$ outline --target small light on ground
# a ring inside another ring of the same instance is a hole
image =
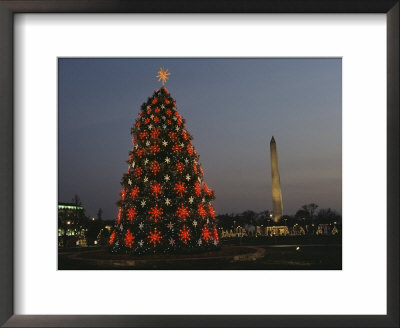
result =
[[[297,251],[301,249],[300,248],[299,246],[297,247],[296,248]]]

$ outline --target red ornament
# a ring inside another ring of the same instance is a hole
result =
[[[205,192],[208,196],[212,196],[212,192],[205,183],[203,186],[204,193]]]
[[[174,144],[174,146],[172,148],[173,152],[176,153],[180,153],[181,149],[181,146],[178,144]]]
[[[146,124],[148,124],[150,122],[150,118],[146,118],[144,122]]]
[[[158,137],[160,134],[160,130],[156,128],[157,129],[153,129],[151,133],[151,138],[154,139],[158,138]]]
[[[179,235],[181,240],[186,244],[187,244],[187,241],[190,240],[190,234],[189,229],[186,228],[186,225],[184,225],[180,231]]]
[[[160,147],[154,142],[154,143],[150,148],[150,152],[154,155],[160,151]]]
[[[163,214],[163,212],[161,208],[158,208],[157,204],[156,206],[150,209],[148,213],[152,219],[156,222],[160,219]]]
[[[199,204],[198,207],[198,212],[202,219],[204,219],[206,217],[207,213],[202,204]]]
[[[166,105],[170,104],[170,101],[168,99],[165,99],[165,104],[168,104]]]
[[[124,187],[121,193],[121,199],[124,200],[126,195],[126,192]]]
[[[121,221],[121,217],[122,211],[120,207],[119,209],[117,219],[116,221],[118,225]]]
[[[130,194],[133,201],[137,196],[139,193],[139,188],[140,187],[136,186],[135,187],[131,189]]]
[[[175,112],[174,115],[177,119],[177,121],[182,121],[182,119],[181,115],[177,112]]]
[[[155,248],[158,242],[159,244],[162,238],[161,235],[161,232],[157,231],[157,228],[154,228],[154,231],[149,233],[148,238],[150,243],[153,243],[153,245]]]
[[[179,206],[176,213],[179,218],[183,220],[186,220],[186,217],[189,217],[190,213],[191,212],[187,209],[188,208],[184,206],[182,202],[180,208]]]
[[[135,176],[139,178],[141,177],[139,176],[141,176],[143,172],[142,168],[138,166],[134,171]]]
[[[128,220],[132,222],[132,221],[137,214],[136,208],[134,207],[130,208],[129,208],[127,212],[127,214]]]
[[[147,139],[149,136],[148,132],[146,131],[144,131],[139,134],[139,138],[143,141],[143,139]]]
[[[158,107],[155,108],[155,113],[159,113],[160,112],[160,108]]]
[[[186,139],[186,142],[189,138],[187,132],[184,130],[182,130],[182,135],[185,141]]]
[[[185,192],[186,193],[187,193],[187,189],[185,185],[185,183],[180,181],[181,182],[176,183],[174,189],[176,192],[176,193],[180,195],[181,198]]]
[[[141,121],[137,121],[135,125],[137,126],[135,127],[139,127],[141,123],[139,122]]]
[[[176,140],[177,138],[176,133],[171,131],[171,132],[168,133],[168,136],[171,138],[169,139]]]
[[[171,125],[172,123],[172,121],[171,120],[167,120],[168,125]]]
[[[137,149],[137,152],[136,152],[139,158],[143,158],[142,157],[144,154],[145,150],[142,148]]]
[[[196,196],[199,197],[201,196],[201,190],[200,183],[198,182],[196,182],[194,188]]]
[[[152,184],[151,186],[152,192],[156,199],[161,194],[162,190],[161,184]]]
[[[158,116],[155,116],[153,120],[154,120],[155,123],[158,123],[160,120]]]
[[[155,175],[160,171],[160,165],[157,161],[153,161],[150,167],[151,172]]]
[[[166,113],[169,117],[170,116],[172,115],[172,111],[169,109],[167,109]]]
[[[187,151],[190,156],[194,155],[193,154],[193,148],[191,144],[188,144],[187,147]]]
[[[115,239],[116,235],[115,229],[111,234],[110,236],[109,243],[111,245],[112,245]]]
[[[213,219],[214,219],[215,221],[216,217],[215,211],[212,205],[210,204],[208,207],[208,209],[209,213],[212,218]]]
[[[214,227],[213,230],[213,239],[218,242],[219,241],[219,237],[218,232],[216,227]]]
[[[195,173],[196,175],[197,173],[197,165],[195,164],[193,164],[193,169]]]
[[[205,224],[204,227],[202,229],[202,236],[204,240],[205,240],[207,244],[211,238],[211,233],[206,226]]]
[[[185,168],[185,164],[184,164],[180,162],[179,161],[176,165],[178,174],[179,173],[182,173],[183,172]]]
[[[128,229],[125,235],[124,241],[126,246],[130,248],[132,248],[133,244],[134,238],[133,234],[131,233],[129,229]]]
[[[155,97],[152,101],[152,104],[156,104],[158,99],[156,98]]]
[[[148,116],[152,111],[150,107],[147,111]]]

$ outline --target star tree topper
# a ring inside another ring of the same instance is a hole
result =
[[[159,82],[162,81],[162,85],[163,87],[166,81],[167,81],[169,77],[168,77],[171,73],[168,72],[168,69],[164,70],[163,66],[158,73],[160,73],[155,77],[157,77]]]

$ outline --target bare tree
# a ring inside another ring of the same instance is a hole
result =
[[[79,196],[75,194],[74,197],[73,197],[71,202],[76,206],[81,206],[82,204],[82,203]]]
[[[301,208],[301,210],[308,212],[309,216],[309,218],[313,218],[318,207],[319,207],[318,205],[314,203],[311,203],[307,205],[303,205]]]

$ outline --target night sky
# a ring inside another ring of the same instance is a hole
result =
[[[98,209],[103,208],[103,219],[115,219],[117,212],[116,204],[121,190],[120,181],[127,168],[128,153],[132,146],[130,129],[138,115],[141,105],[160,85],[155,76],[160,67],[168,68],[171,74],[166,86],[177,103],[178,111],[186,121],[186,128],[194,137],[193,143],[199,155],[205,182],[215,191],[216,199],[213,203],[217,213],[238,213],[248,210],[260,211],[272,209],[269,141],[273,135],[277,143],[284,214],[292,215],[304,204],[314,202],[322,208],[331,208],[341,212],[342,161],[341,150],[341,112],[342,104],[341,89],[342,71],[340,59],[164,59],[76,59],[59,59],[59,102],[58,106],[59,132],[58,166],[59,170],[59,202],[70,202],[75,194],[79,195],[88,215],[96,216]]]

